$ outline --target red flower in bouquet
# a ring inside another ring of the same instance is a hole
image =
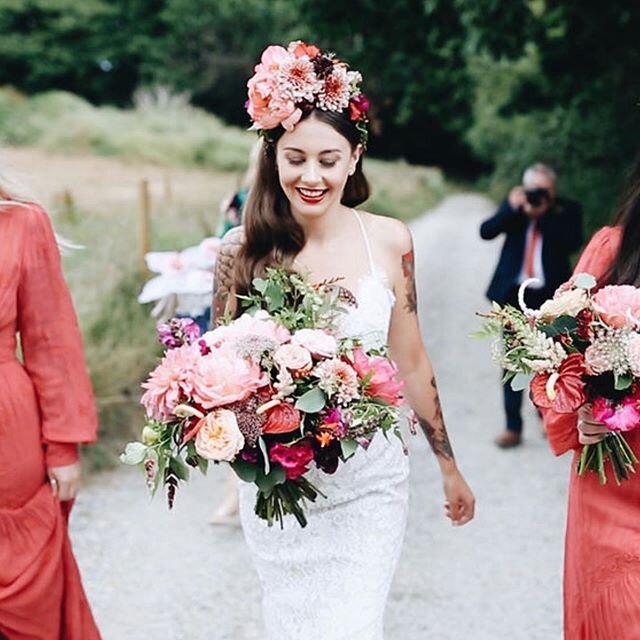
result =
[[[397,369],[394,363],[390,360],[381,356],[368,356],[360,346],[353,353],[353,367],[360,378],[366,381],[366,393],[371,397],[376,398],[393,406],[400,406],[403,401],[401,393],[405,383],[396,379]]]
[[[268,417],[263,429],[263,433],[268,434],[275,434],[288,433],[294,431],[300,427],[301,419],[301,414],[294,406],[288,403],[281,403],[272,408],[268,413]]]
[[[277,443],[272,446],[269,453],[270,461],[280,464],[285,470],[287,479],[294,480],[309,471],[308,464],[313,460],[314,452],[312,447],[309,441],[306,439],[292,445],[288,445]]]
[[[534,404],[541,408],[550,408],[559,413],[572,413],[585,403],[586,399],[583,377],[585,370],[583,354],[575,353],[566,357],[560,365],[557,372],[551,373],[539,373],[535,375],[531,383],[531,397]]]

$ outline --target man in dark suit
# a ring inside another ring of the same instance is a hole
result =
[[[482,223],[479,233],[483,239],[490,240],[504,233],[505,238],[498,263],[487,292],[487,298],[502,305],[509,304],[516,306],[519,286],[524,281],[530,278],[537,278],[538,282],[529,286],[525,294],[525,301],[529,307],[538,308],[543,301],[553,296],[557,287],[568,279],[571,273],[569,261],[570,255],[579,249],[582,243],[582,211],[578,203],[557,197],[557,180],[555,172],[547,165],[536,163],[525,171],[522,185],[514,187],[502,202],[494,215]],[[522,392],[513,391],[509,382],[503,386],[506,429],[495,441],[500,448],[514,447],[522,443],[522,419],[521,414]]]

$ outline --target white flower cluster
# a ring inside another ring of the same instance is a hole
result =
[[[638,351],[637,334],[626,328],[620,329],[602,328],[597,330],[596,335],[592,343],[585,352],[585,361],[589,369],[596,374],[612,371],[617,375],[623,375],[633,368],[637,369],[638,365],[637,358]]]
[[[567,354],[562,345],[534,327],[527,327],[522,336],[522,343],[528,354],[528,357],[523,357],[521,361],[535,372],[551,372],[557,369],[562,362],[567,356]]]

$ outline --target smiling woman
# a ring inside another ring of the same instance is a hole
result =
[[[354,209],[368,198],[369,188],[361,166],[366,138],[367,102],[359,88],[360,75],[316,47],[294,41],[288,48],[268,47],[249,84],[249,112],[264,141],[253,188],[246,205],[244,229],[233,230],[223,240],[216,267],[214,312],[217,319],[224,311],[239,314],[234,294],[246,294],[253,279],[270,266],[282,266],[299,272],[312,282],[339,286],[346,307],[335,327],[338,337],[349,338],[356,345],[386,353],[387,346],[398,367],[406,395],[441,467],[445,492],[445,515],[458,526],[474,518],[474,499],[455,462],[445,425],[431,364],[423,346],[418,320],[411,234],[402,222]],[[348,464],[312,469],[304,476],[327,497],[308,505],[308,527],[269,528],[254,512],[255,492],[251,485],[242,485],[240,493],[242,527],[263,587],[263,610],[267,640],[291,638],[346,640],[382,640],[385,604],[402,545],[408,508],[408,461],[401,441],[378,436],[355,452]],[[385,371],[370,371],[370,385],[383,385]],[[336,360],[330,366],[336,376],[344,361]],[[319,444],[330,458],[332,443]]]

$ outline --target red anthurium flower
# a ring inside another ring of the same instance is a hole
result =
[[[575,353],[564,359],[557,372],[551,374],[545,373],[537,373],[531,383],[530,389],[532,402],[539,408],[549,408],[559,413],[572,413],[586,402],[583,377],[585,371],[583,354]]]
[[[294,431],[300,427],[301,417],[300,412],[292,405],[288,403],[281,403],[269,410],[267,421],[263,429],[264,434],[288,433]]]

